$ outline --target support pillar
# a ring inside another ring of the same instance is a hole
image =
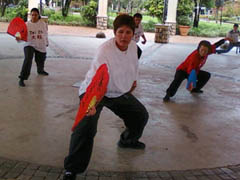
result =
[[[97,23],[97,28],[100,29],[104,30],[107,29],[107,19],[108,21],[107,10],[108,0],[99,0],[98,4],[98,8]]]
[[[170,32],[171,35],[175,35],[176,33],[176,16],[177,10],[178,0],[168,0],[167,15],[167,20],[166,18],[165,24],[167,24],[171,25]]]
[[[38,1],[36,0],[28,0],[28,19],[29,21],[31,17],[30,16],[30,12],[32,8],[38,8]]]

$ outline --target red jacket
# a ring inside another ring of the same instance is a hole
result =
[[[189,75],[193,69],[195,69],[197,74],[198,74],[200,69],[206,62],[208,55],[215,53],[216,53],[216,46],[214,45],[212,45],[212,51],[207,54],[207,55],[203,57],[202,58],[199,54],[198,50],[193,51],[186,59],[185,61],[178,66],[176,70],[182,70],[188,73]]]

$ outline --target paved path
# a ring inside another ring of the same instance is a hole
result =
[[[49,35],[68,35],[72,36],[91,37],[95,37],[98,32],[102,31],[95,28],[85,27],[66,26],[50,25],[49,26]],[[220,38],[205,38],[201,37],[183,36],[171,36],[170,41],[170,42],[175,43],[183,43],[196,44],[202,40],[205,39],[205,40],[209,40],[210,42],[214,42]],[[7,31],[8,23],[6,23],[0,22],[0,32],[5,32]],[[104,32],[105,33],[107,38],[113,37],[113,31],[112,29],[108,29],[101,32]],[[146,33],[145,31],[145,33],[147,40],[153,42],[155,34],[153,33]]]

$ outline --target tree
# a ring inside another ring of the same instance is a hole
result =
[[[13,1],[11,0],[0,0],[1,16],[4,16],[6,8],[9,4],[13,3]]]
[[[71,0],[62,0],[62,13],[63,17],[67,17],[69,9],[71,2]]]
[[[160,20],[162,19],[163,15],[164,4],[164,0],[147,0],[144,5],[144,8],[148,11],[149,15],[155,16],[156,17]]]
[[[221,11],[224,4],[224,0],[217,0],[215,1],[216,11],[216,24],[218,22],[218,18],[219,10],[221,7]]]
[[[180,0],[178,1],[177,12],[177,17],[180,16],[185,16],[190,17],[192,14],[193,8],[193,4],[192,0]]]
[[[193,8],[194,7],[193,4],[192,0],[180,0],[178,1],[177,12],[177,16],[176,21],[177,19],[177,24],[184,25],[188,25],[188,27],[191,23],[190,16],[192,16]]]
[[[97,2],[96,2],[92,0],[93,1],[91,1],[86,5],[82,7],[81,14],[84,19],[87,23],[88,25],[92,26],[96,26],[96,22],[97,10],[98,7]]]
[[[194,0],[194,7],[195,5],[194,12],[194,21],[193,25],[194,27],[198,27],[200,18],[198,17],[200,17],[201,7],[205,6],[206,8],[210,8],[214,6],[214,0]]]

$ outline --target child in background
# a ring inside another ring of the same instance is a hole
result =
[[[135,27],[135,31],[133,39],[137,44],[139,41],[141,36],[143,39],[142,44],[145,44],[146,42],[147,41],[145,36],[144,33],[141,23],[142,19],[142,15],[140,13],[136,13],[135,15],[134,13],[133,19],[134,17]]]
[[[228,44],[226,49],[222,49],[216,50],[216,52],[217,54],[226,53],[230,51],[233,47],[238,47],[240,46],[240,42],[238,42],[238,36],[240,35],[240,31],[238,29],[239,25],[238,24],[234,24],[233,27],[233,29],[232,30],[228,32],[227,37],[225,39],[229,41],[231,43]]]

